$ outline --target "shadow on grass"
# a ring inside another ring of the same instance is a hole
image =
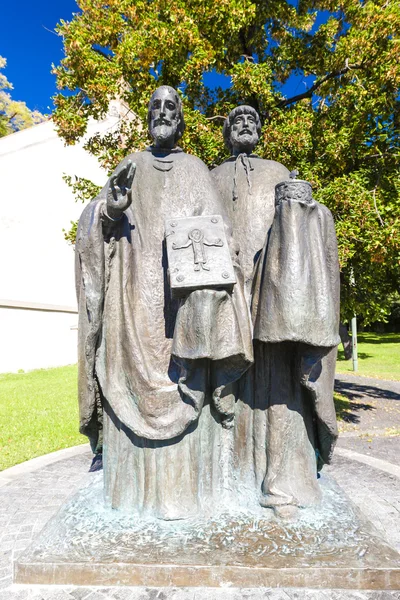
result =
[[[339,362],[344,362],[351,361],[351,358],[346,360],[344,356],[344,354],[343,350],[339,350],[337,360]],[[363,352],[358,352],[358,358],[361,359],[365,359],[373,357],[371,356],[373,355]]]
[[[372,332],[366,333],[358,333],[358,343],[375,344],[385,344],[400,343],[400,335],[396,334],[376,334]]]
[[[376,408],[370,404],[358,403],[351,402],[349,399],[345,397],[340,394],[335,393],[334,398],[335,407],[337,419],[348,423],[357,424],[360,422],[360,416],[356,413],[362,411],[367,411],[376,410]]]

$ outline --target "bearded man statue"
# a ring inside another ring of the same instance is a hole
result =
[[[337,436],[333,391],[339,312],[339,271],[335,231],[332,216],[326,207],[312,200],[310,184],[290,179],[288,169],[275,161],[260,159],[253,151],[260,137],[261,125],[258,113],[251,106],[238,106],[227,117],[223,130],[225,142],[232,156],[211,172],[233,226],[233,235],[239,246],[239,254],[246,285],[246,297],[253,316],[254,364],[228,391],[235,401],[234,435],[233,452],[237,480],[247,485],[249,492],[255,491],[261,505],[272,508],[282,515],[297,511],[297,507],[311,505],[321,500],[316,472],[330,459]]]
[[[99,413],[104,413],[103,463],[106,504],[114,508],[169,519],[185,518],[218,503],[229,486],[224,479],[224,449],[225,421],[230,419],[218,401],[225,386],[240,377],[252,362],[250,322],[231,237],[231,230],[217,191],[207,168],[198,158],[184,153],[176,144],[185,129],[180,97],[174,89],[163,85],[155,91],[149,103],[148,123],[153,145],[142,152],[135,152],[123,160],[98,196],[85,208],[79,223],[76,246],[76,273],[79,308],[79,391],[81,430],[97,445]],[[201,215],[221,215],[237,275],[233,289],[195,289],[179,299],[171,294],[165,239],[165,221]],[[212,332],[215,343],[210,343],[208,332]]]

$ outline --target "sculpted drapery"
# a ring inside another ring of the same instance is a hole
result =
[[[104,466],[106,499],[112,507],[151,513],[166,519],[184,518],[221,495],[224,484],[222,474],[224,457],[222,456],[225,413],[219,410],[219,397],[226,385],[240,377],[252,361],[250,321],[241,286],[241,274],[236,265],[238,282],[232,291],[221,289],[195,290],[182,299],[172,299],[169,285],[164,236],[165,219],[216,214],[225,215],[207,167],[198,158],[184,154],[179,148],[155,146],[146,151],[131,155],[123,161],[100,194],[85,210],[79,222],[76,246],[80,317],[79,389],[82,431],[92,435],[96,419],[96,394],[100,395],[104,411]],[[169,102],[179,108],[176,92],[164,86],[153,95],[152,122],[155,141],[166,142],[157,138],[161,128],[167,129],[180,111],[163,105]],[[215,344],[202,344],[200,334],[195,354],[192,347],[193,337],[181,329],[190,322],[201,328],[212,327],[225,333],[222,342],[217,336]],[[117,214],[124,188],[120,173],[130,172],[136,167],[128,206]],[[229,240],[230,230],[226,220],[226,232]],[[113,197],[112,189],[118,187]]]
[[[281,184],[290,177],[288,170],[277,162],[260,159],[252,153],[260,134],[259,117],[252,107],[240,106],[231,112],[224,125],[224,139],[233,156],[211,172],[233,225],[233,234],[239,245],[239,254],[244,271],[247,299],[251,307],[254,327],[254,365],[231,387],[236,400],[235,415],[234,465],[239,478],[247,477],[247,486],[255,489],[261,505],[277,509],[283,505],[305,506],[320,501],[320,492],[317,480],[317,470],[330,461],[337,434],[336,419],[333,401],[333,388],[339,320],[339,272],[335,231],[330,211],[312,200],[311,196],[290,199],[289,185],[302,190],[300,182]]]
[[[153,95],[149,105],[149,128],[155,144],[145,151],[129,155],[118,167],[97,198],[86,207],[79,222],[76,249],[79,314],[79,389],[81,429],[96,446],[100,416],[104,415],[104,475],[106,503],[111,507],[167,519],[182,519],[220,505],[247,502],[276,508],[282,505],[304,506],[319,501],[317,467],[330,460],[337,433],[332,394],[338,323],[338,265],[334,228],[330,212],[309,197],[292,197],[292,187],[306,182],[288,182],[289,171],[277,162],[263,160],[252,154],[260,132],[259,116],[249,107],[237,107],[225,122],[224,137],[234,155],[210,174],[202,161],[175,146],[185,126],[179,97],[173,89],[163,85]],[[222,215],[236,278],[233,290],[226,287],[195,289],[179,297],[171,295],[165,239],[165,221],[203,215]]]

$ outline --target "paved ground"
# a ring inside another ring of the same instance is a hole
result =
[[[347,374],[336,375],[335,389],[351,401],[343,406],[342,415],[343,420],[339,424],[340,435],[338,446],[376,457],[400,465],[400,382],[394,381],[388,381],[354,376]]]
[[[294,589],[233,590],[228,588],[203,591],[199,589],[184,589],[106,588],[36,587],[13,586],[11,572],[12,560],[22,552],[51,516],[55,513],[66,498],[93,476],[87,472],[90,464],[90,453],[81,449],[79,454],[43,466],[31,472],[27,469],[22,469],[17,478],[10,477],[0,489],[0,600],[243,600],[371,600],[400,600],[400,591],[384,592]],[[338,378],[337,387],[342,394],[348,396],[354,405],[348,409],[349,418],[341,424],[343,432],[339,442],[339,450],[331,466],[326,468],[337,480],[351,499],[377,527],[388,541],[400,551],[400,478],[390,472],[393,465],[399,466],[399,436],[390,437],[387,429],[400,430],[400,383],[364,379],[346,375]],[[340,454],[341,449],[355,450],[359,453],[380,458],[382,468],[377,468],[356,460],[350,460]],[[376,418],[372,421],[369,416],[372,411]]]

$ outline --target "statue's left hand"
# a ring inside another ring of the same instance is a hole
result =
[[[136,165],[129,160],[128,160],[126,164],[118,170],[110,179],[107,191],[107,214],[111,219],[116,220],[120,218],[125,210],[129,207],[132,201],[132,185],[136,169]]]

